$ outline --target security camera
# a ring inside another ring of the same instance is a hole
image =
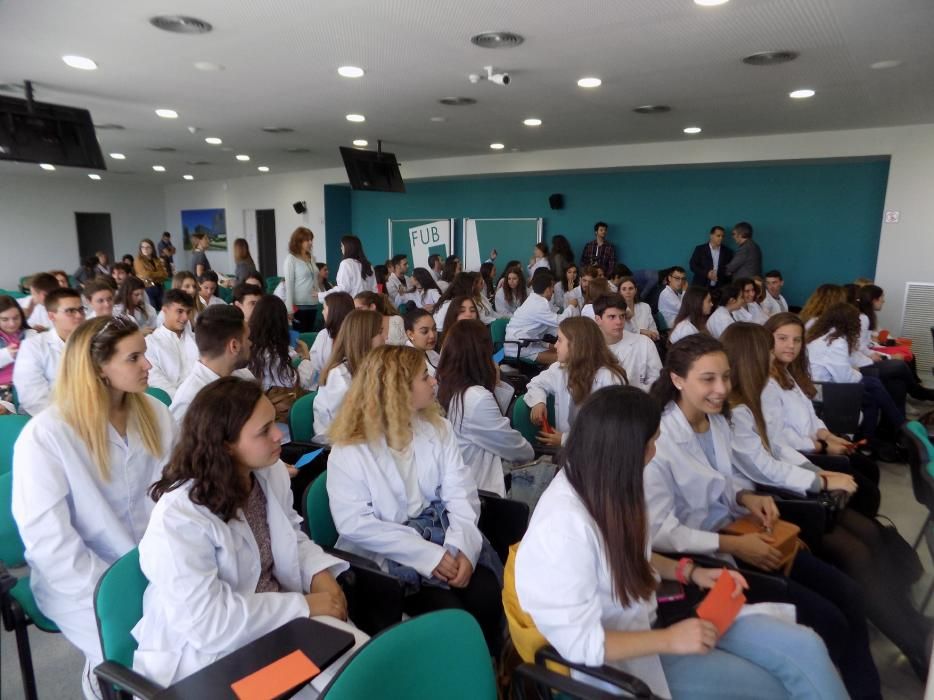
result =
[[[486,79],[491,82],[503,86],[508,86],[512,80],[507,72],[497,73],[493,73],[493,66],[487,66],[483,68],[486,72]]]

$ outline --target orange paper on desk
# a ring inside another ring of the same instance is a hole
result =
[[[746,600],[745,595],[741,594],[735,598],[731,597],[737,584],[731,576],[723,572],[704,600],[697,606],[697,616],[712,623],[717,627],[719,635],[723,635],[732,624]]]
[[[271,700],[296,687],[312,679],[320,673],[320,669],[299,649],[230,685],[239,700]]]

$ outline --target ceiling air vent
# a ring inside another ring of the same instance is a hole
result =
[[[186,164],[196,166],[204,166],[212,164],[210,163],[212,162],[199,160],[200,161],[186,161]]]
[[[105,123],[103,124],[95,124],[94,127],[97,130],[124,130],[125,128],[124,126],[119,124],[113,123]]]
[[[670,112],[672,108],[667,105],[642,105],[633,109],[634,112],[641,114],[661,114]]]
[[[161,146],[163,147],[153,147],[147,148],[148,151],[162,153],[171,153],[176,152],[176,148]]]
[[[440,104],[448,106],[467,106],[476,104],[476,99],[465,97],[446,97],[439,100]]]
[[[210,32],[213,28],[211,24],[205,21],[196,18],[180,15],[160,15],[150,18],[150,24],[159,29],[170,32],[184,34],[204,34]]]
[[[771,66],[786,63],[794,60],[800,55],[796,52],[792,51],[767,51],[756,53],[745,57],[741,60],[746,64],[756,66]]]
[[[292,154],[304,154],[311,153],[311,149],[303,147],[297,147],[295,148],[291,148],[285,149],[286,152]]]
[[[490,49],[511,48],[516,47],[524,42],[524,37],[515,33],[506,31],[498,31],[494,32],[484,32],[471,37],[470,42],[478,47]]]
[[[267,127],[262,127],[262,131],[268,133],[274,134],[293,133],[294,129],[286,127],[266,126]]]

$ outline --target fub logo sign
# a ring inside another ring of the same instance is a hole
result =
[[[451,253],[449,252],[451,237],[450,222],[446,220],[440,220],[409,228],[409,239],[411,247],[413,267],[428,267],[428,257],[433,254],[439,254],[445,257]]]

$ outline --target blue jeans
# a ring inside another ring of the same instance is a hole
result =
[[[718,640],[716,648],[706,655],[660,655],[661,660],[669,687],[674,698],[711,699],[727,700],[754,697],[758,700],[777,698],[836,700],[849,698],[820,638],[811,629],[798,625],[792,625],[765,615],[753,615],[736,620],[724,636]]]

